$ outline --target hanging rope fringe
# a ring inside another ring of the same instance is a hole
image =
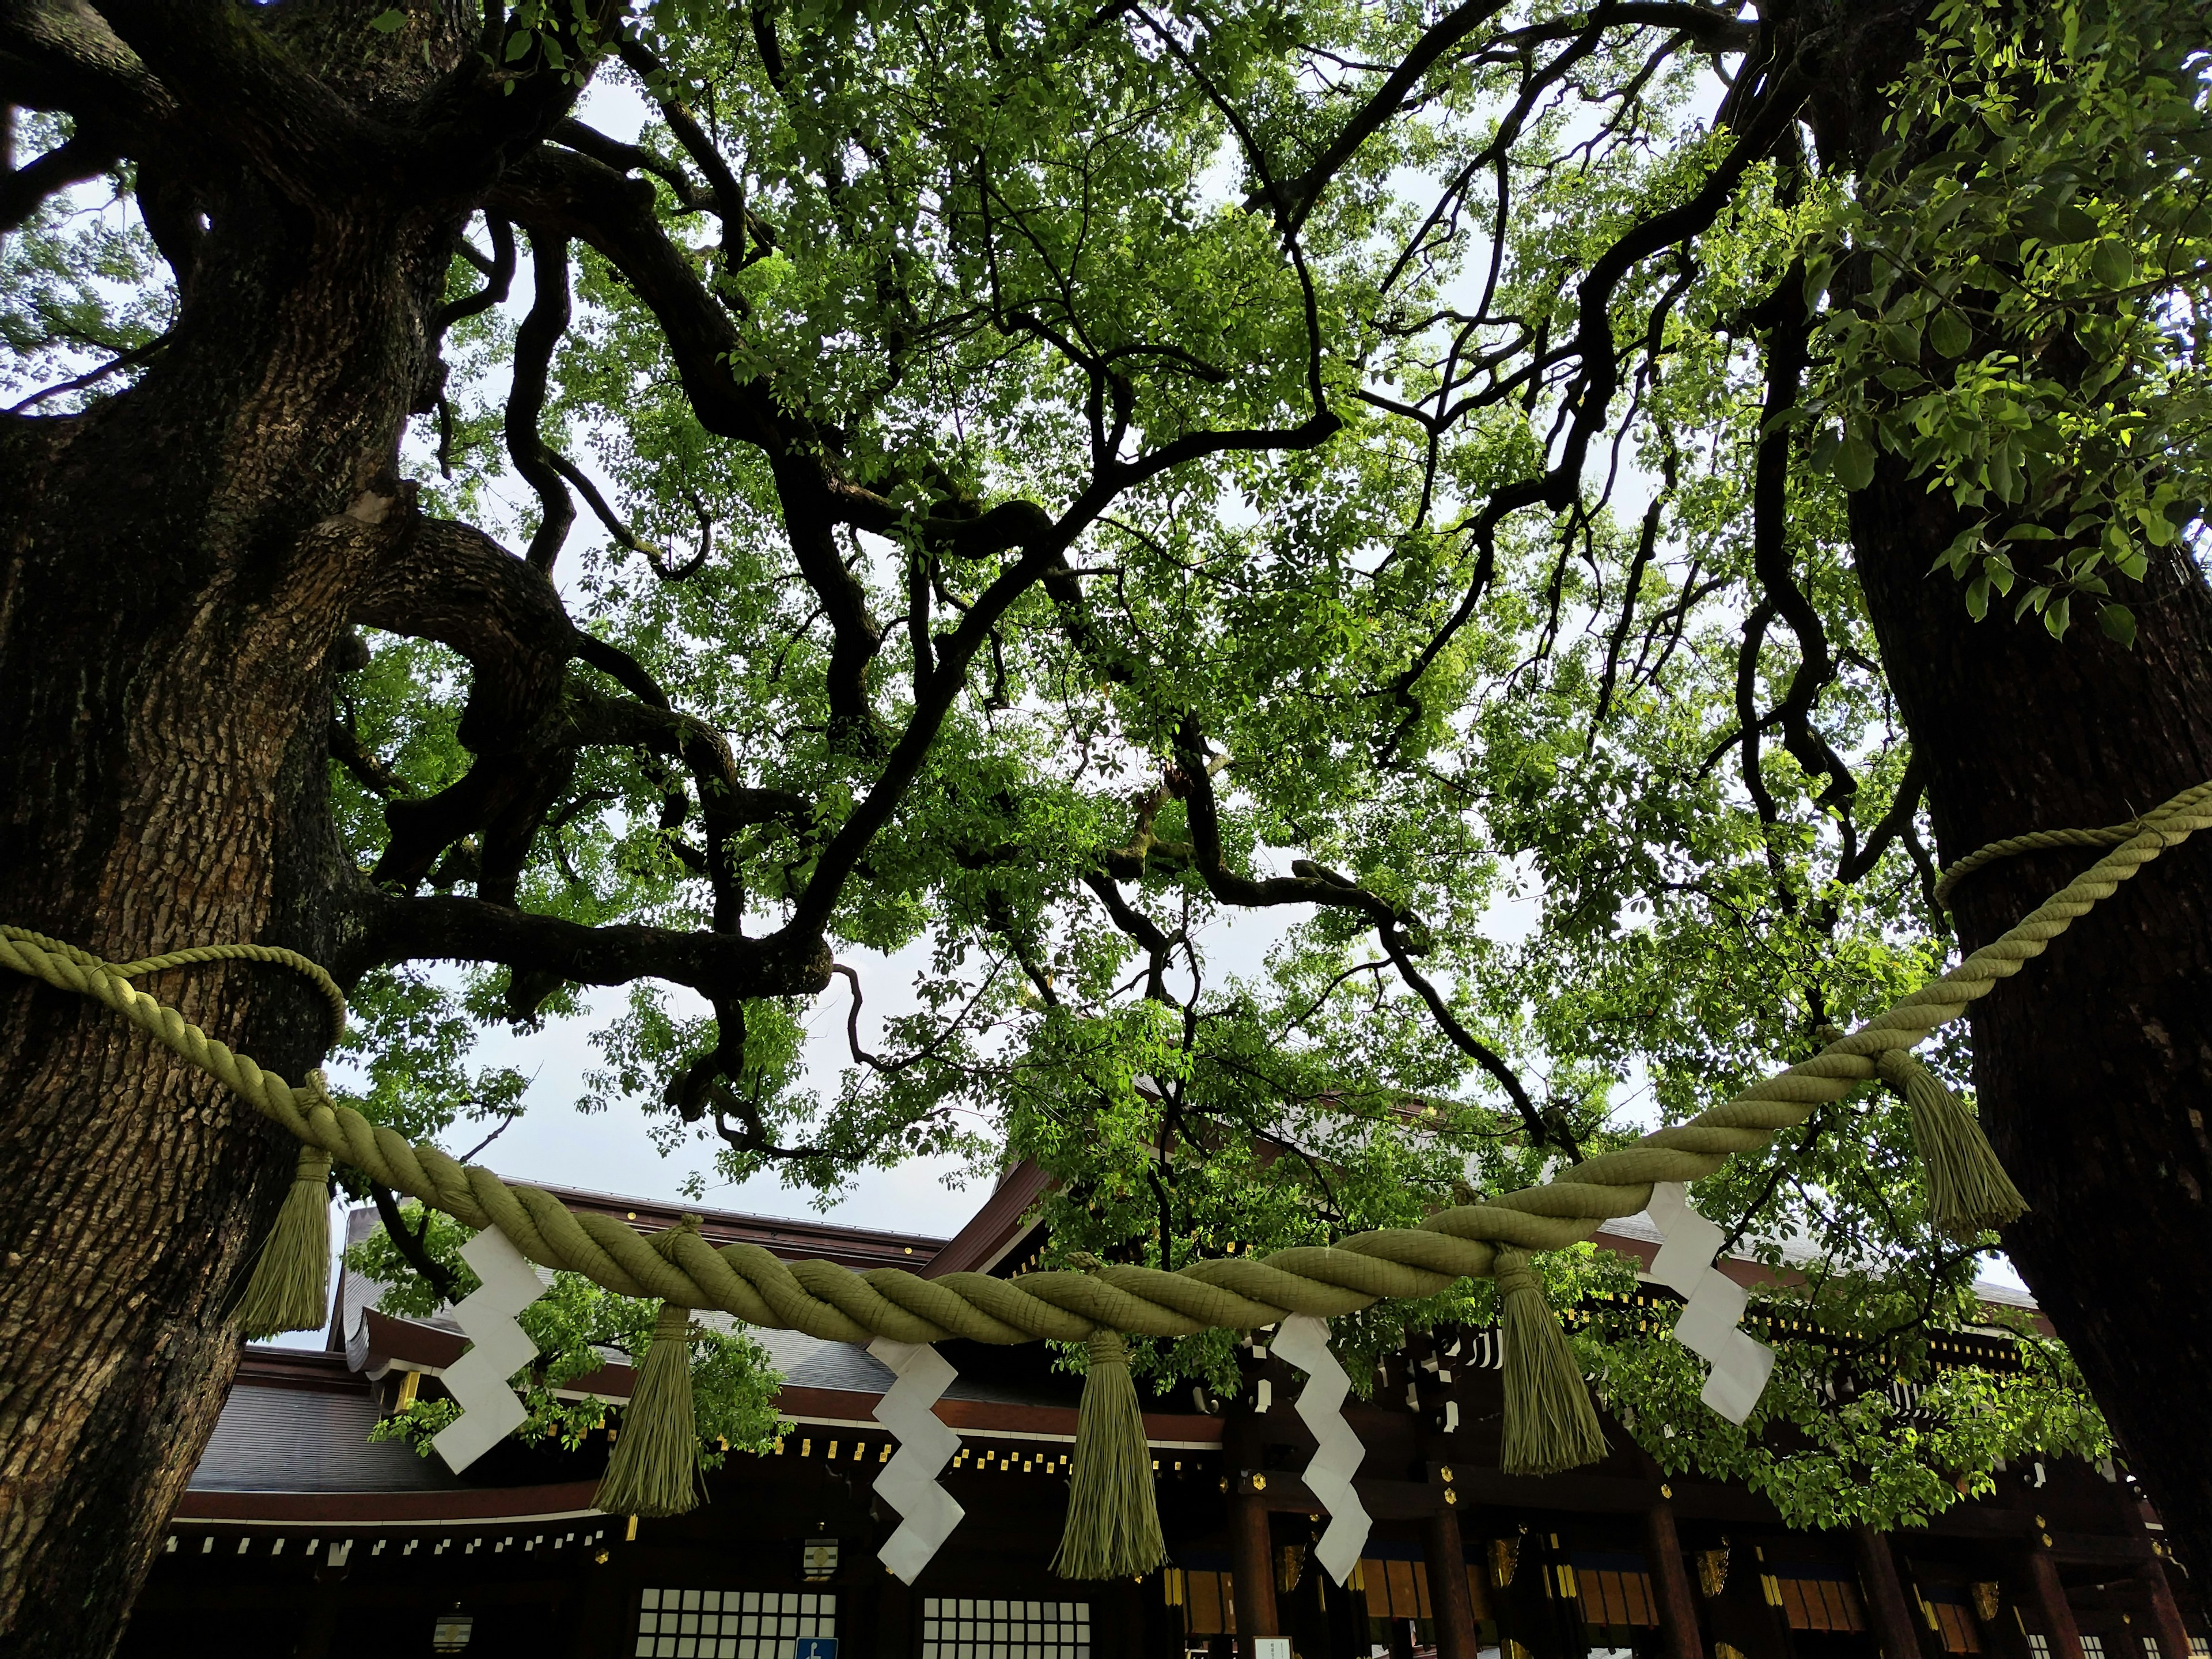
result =
[[[1913,1136],[1926,1175],[1931,1223],[1937,1231],[1960,1243],[1971,1243],[1984,1231],[2008,1225],[2029,1208],[2000,1163],[1974,1115],[1920,1060],[1901,1049],[1883,1054],[1879,1061],[1879,1075],[1906,1099]]]
[[[1088,1339],[1089,1367],[1080,1401],[1068,1507],[1062,1540],[1051,1570],[1063,1579],[1102,1579],[1140,1577],[1165,1562],[1166,1555],[1157,1510],[1150,1449],[1122,1336],[1103,1331]]]
[[[746,1323],[861,1345],[881,1334],[904,1342],[1078,1340],[1118,1332],[1171,1338],[1211,1328],[1253,1329],[1299,1312],[1328,1319],[1385,1298],[1434,1296],[1463,1278],[1492,1275],[1498,1252],[1561,1249],[1591,1238],[1604,1221],[1643,1211],[1656,1182],[1696,1182],[1739,1152],[1754,1152],[1879,1073],[1886,1056],[1911,1049],[2021,969],[2143,867],[2212,823],[2212,781],[2178,793],[2082,873],[1999,938],[1820,1052],[1689,1120],[1559,1172],[1548,1183],[1434,1213],[1415,1228],[1380,1230],[1322,1246],[1198,1262],[1173,1273],[1132,1266],[1028,1273],[1009,1280],[961,1273],[929,1279],[890,1267],[859,1274],[826,1261],[782,1262],[758,1245],[710,1246],[695,1230],[645,1237],[615,1217],[571,1212],[550,1194],[458,1162],[432,1143],[414,1144],[329,1097],[317,1073],[299,1088],[222,1044],[126,981],[156,967],[236,957],[283,963],[313,978],[342,1015],[343,1001],[326,974],[297,953],[257,946],[220,946],[113,967],[90,953],[23,928],[0,926],[0,966],[100,1002],[228,1087],[295,1136],[477,1230],[495,1225],[531,1261],[583,1275],[617,1294],[724,1310]],[[1961,1214],[1985,1213],[1967,1181]]]
[[[593,1507],[604,1512],[656,1517],[685,1513],[696,1506],[701,1495],[689,1338],[691,1308],[665,1302],[659,1310],[650,1346],[635,1376],[634,1389],[605,1475],[593,1499]]]
[[[1524,1251],[1508,1249],[1498,1253],[1494,1273],[1502,1304],[1504,1428],[1500,1468],[1506,1474],[1546,1475],[1598,1461],[1608,1449],[1583,1377],[1539,1279]]]
[[[244,1334],[250,1340],[262,1340],[282,1333],[319,1328],[328,1316],[331,1248],[329,1220],[331,1156],[320,1147],[307,1146],[300,1151],[293,1182],[262,1250],[237,1312]]]

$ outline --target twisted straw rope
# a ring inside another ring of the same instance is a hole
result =
[[[2156,813],[2126,823],[2099,829],[2065,829],[2030,832],[1984,845],[1941,873],[1933,890],[1936,904],[1948,909],[1951,895],[1968,876],[1994,862],[2026,853],[2057,848],[2114,847],[2127,841],[2159,817]]]
[[[1737,1153],[1753,1152],[1878,1073],[1885,1055],[1910,1049],[2014,973],[2144,866],[2212,822],[2212,781],[2186,790],[2144,818],[2137,830],[1997,939],[1822,1051],[1686,1121],[1560,1172],[1550,1182],[1431,1216],[1417,1227],[1358,1234],[1330,1247],[1292,1247],[1265,1257],[1203,1261],[1172,1273],[1131,1265],[1029,1273],[1007,1280],[969,1272],[927,1279],[897,1268],[857,1273],[819,1259],[786,1263],[757,1244],[710,1245],[692,1224],[647,1237],[611,1217],[572,1212],[550,1194],[459,1163],[432,1144],[413,1144],[330,1097],[319,1071],[298,1088],[210,1037],[126,980],[160,967],[234,957],[277,963],[307,974],[336,1000],[337,989],[321,969],[293,952],[258,946],[209,947],[117,966],[23,928],[0,927],[0,965],[106,1004],[300,1138],[476,1230],[495,1224],[526,1256],[546,1267],[580,1273],[614,1292],[694,1308],[717,1307],[756,1327],[796,1329],[824,1340],[861,1343],[880,1335],[915,1344],[959,1337],[999,1344],[1117,1333],[1166,1337],[1273,1324],[1292,1312],[1333,1317],[1387,1298],[1435,1295],[1462,1278],[1492,1276],[1500,1251],[1558,1249],[1590,1238],[1603,1221],[1641,1212],[1656,1182],[1696,1182]]]

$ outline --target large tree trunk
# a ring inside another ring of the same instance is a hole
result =
[[[2212,1563],[2212,1305],[2204,1294],[2202,1262],[2212,1222],[2212,836],[2167,853],[2075,926],[2040,958],[1974,1007],[1972,1026],[1980,1110],[1994,1146],[2033,1209],[2005,1233],[2006,1248],[2076,1356],[2128,1458],[2198,1571]],[[2117,824],[2212,775],[2212,591],[2183,556],[2154,561],[2131,651],[2082,626],[2054,641],[2036,620],[1971,622],[1955,580],[1926,574],[1957,528],[1948,504],[1887,464],[1850,509],[1857,563],[1887,670],[1928,775],[1935,828],[1945,862],[2023,830]],[[2005,860],[1966,879],[1952,900],[1963,950],[1987,943],[2097,856],[2078,850]]]
[[[174,340],[143,384],[82,418],[0,422],[0,915],[119,959],[204,942],[264,941],[326,954],[344,894],[325,806],[331,651],[380,539],[397,436],[421,374],[422,308],[442,268],[448,230],[382,214],[311,211],[246,179],[233,183],[196,258]],[[104,1653],[116,1638],[227,1390],[240,1344],[230,1312],[289,1179],[296,1149],[235,1098],[96,1005],[7,975],[0,991],[0,1649],[22,1656]],[[312,988],[283,969],[236,964],[168,975],[150,988],[211,1033],[296,1080],[325,1051],[328,1016]]]
[[[2212,1312],[2201,1282],[2212,1212],[2212,836],[2167,853],[1972,1011],[1978,1107],[1994,1146],[2033,1209],[2004,1235],[2006,1248],[2076,1358],[2137,1474],[2197,1571],[2212,1565]],[[2212,589],[2184,555],[2155,556],[2142,593],[2128,595],[2140,625],[2132,650],[2081,624],[2056,641],[2034,617],[2014,624],[2001,600],[1978,625],[1967,614],[1960,581],[1929,571],[1965,523],[1949,502],[1885,455],[1870,486],[1849,500],[1855,560],[1887,674],[1923,767],[1942,862],[2026,830],[2117,825],[2212,775]],[[1834,27],[1832,50],[1808,108],[1825,160],[1855,166],[1890,141],[1888,90],[1915,49],[1926,0],[1905,0],[1885,17],[1817,0],[1808,21]],[[2003,860],[1965,880],[1951,898],[1962,951],[1996,938],[2097,856],[2079,849]]]

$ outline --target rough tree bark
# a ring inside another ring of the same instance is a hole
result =
[[[331,652],[380,544],[373,529],[398,505],[388,468],[422,367],[421,312],[442,283],[450,225],[366,204],[305,210],[240,168],[197,254],[176,334],[141,387],[80,420],[0,423],[0,538],[9,562],[0,603],[0,915],[118,958],[201,942],[258,939],[329,957],[341,919],[325,795]],[[0,999],[0,1643],[21,1654],[101,1652],[120,1627],[170,1511],[219,1408],[240,1348],[229,1311],[286,1183],[295,1151],[233,1097],[94,1005],[7,977]],[[295,1078],[319,1060],[330,1033],[313,993],[283,970],[239,966],[175,975],[152,988],[215,1035]]]
[[[356,42],[323,69],[353,104],[287,108],[301,88],[220,58],[234,44],[122,6],[108,13],[15,7],[0,55],[9,92],[27,83],[103,106],[137,156],[149,224],[179,275],[179,318],[143,382],[78,418],[0,421],[0,915],[119,958],[210,940],[277,942],[329,960],[359,927],[360,883],[337,854],[325,807],[331,655],[413,511],[392,475],[398,432],[426,386],[428,316],[441,296],[460,206],[347,173],[380,158],[346,127],[436,89],[471,36],[459,14],[424,11],[379,61],[359,62],[359,17],[334,6],[319,19]],[[295,1149],[221,1089],[93,1005],[8,977],[0,996],[0,1644],[14,1654],[98,1654],[111,1648],[222,1401],[240,1351],[231,1310],[289,1178]],[[173,975],[151,988],[214,1035],[294,1078],[321,1059],[330,1034],[313,992],[285,971],[237,965]],[[292,11],[269,24],[312,52],[317,16]]]

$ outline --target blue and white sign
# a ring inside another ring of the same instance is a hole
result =
[[[799,1638],[793,1640],[790,1659],[837,1659],[839,1643],[836,1638]]]

